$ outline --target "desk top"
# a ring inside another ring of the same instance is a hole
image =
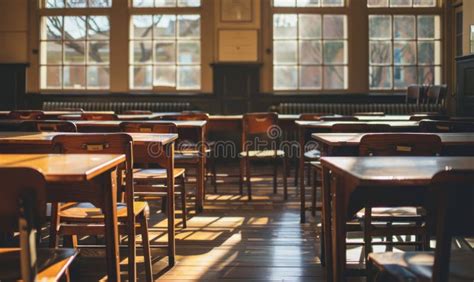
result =
[[[42,144],[51,144],[52,139],[57,135],[78,134],[84,135],[91,134],[97,134],[95,133],[72,133],[50,132],[0,132],[0,144],[5,143]],[[123,133],[131,136],[135,144],[152,143],[159,143],[163,145],[169,144],[174,141],[178,138],[178,134],[164,134],[142,133]]]
[[[353,181],[356,185],[361,186],[418,185],[428,185],[435,174],[441,171],[453,169],[474,169],[474,157],[322,157],[321,160],[322,165],[338,173],[348,177],[348,181]]]
[[[146,122],[155,123],[168,123],[170,122],[175,124],[179,128],[200,128],[204,127],[207,123],[206,121],[175,121],[159,120],[155,120],[153,121],[139,121],[146,123]],[[84,125],[91,126],[97,125],[98,126],[120,126],[120,124],[125,121],[86,121],[80,120],[82,121],[71,121],[74,123],[78,126]]]
[[[319,142],[332,146],[358,146],[362,138],[366,133],[315,133],[311,136]],[[420,134],[418,135],[433,134],[438,135],[444,145],[474,145],[474,133],[408,133],[411,134]],[[391,134],[389,133],[371,133],[374,134]]]
[[[121,163],[125,162],[125,155],[121,154],[0,154],[0,167],[26,167],[35,169],[41,172],[48,182],[72,181],[73,182],[90,180],[99,175],[115,167]]]

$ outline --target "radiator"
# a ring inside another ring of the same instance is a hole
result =
[[[276,111],[281,114],[290,114],[313,113],[330,113],[344,115],[352,115],[358,112],[383,112],[388,115],[408,115],[419,112],[430,112],[445,113],[445,105],[427,104],[390,104],[386,103],[380,104],[361,104],[339,103],[312,103],[314,104],[306,103],[281,103],[276,107]]]
[[[72,101],[74,102],[66,101],[47,101],[42,103],[42,109],[46,111],[49,110],[72,109],[82,109],[86,111],[113,111],[119,114],[131,110],[140,110],[156,112],[179,112],[189,110],[191,110],[191,106],[190,103],[182,102],[82,102]]]

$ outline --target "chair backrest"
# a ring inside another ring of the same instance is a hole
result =
[[[336,133],[358,133],[381,132],[391,132],[392,130],[391,126],[387,124],[379,124],[357,123],[335,123],[331,128],[331,132]]]
[[[176,124],[169,122],[121,122],[120,126],[123,132],[136,133],[161,133],[165,134],[172,133],[176,133],[178,132]]]
[[[122,113],[125,115],[148,115],[153,114],[153,112],[145,110],[129,110]]]
[[[82,113],[81,117],[83,120],[100,121],[107,121],[118,120],[118,116],[116,114],[110,113]]]
[[[243,151],[247,151],[250,148],[248,142],[251,139],[257,138],[261,141],[270,141],[272,147],[275,147],[278,143],[280,139],[282,134],[281,130],[278,126],[278,114],[271,112],[266,112],[264,113],[250,113],[244,114],[243,118],[242,131],[242,145]]]
[[[23,281],[36,281],[37,270],[36,239],[37,230],[41,228],[46,212],[46,182],[43,175],[36,170],[29,168],[0,168],[0,178],[3,184],[2,195],[0,198],[0,229],[4,232],[10,232],[19,231],[20,236],[20,266]]]
[[[432,281],[449,281],[449,275],[450,256],[453,236],[470,237],[474,236],[474,204],[474,170],[447,170],[438,173],[432,178],[427,207],[429,216],[428,225],[431,231],[435,231],[436,237],[435,262],[434,263]]]
[[[45,119],[45,115],[43,111],[33,110],[17,110],[15,111],[11,111],[8,116],[9,119],[30,120],[41,120]]]
[[[413,84],[415,85],[410,85],[407,87],[406,98],[406,103],[414,103],[419,104],[421,95],[422,95],[423,89],[424,89],[423,86]]]
[[[321,120],[321,117],[328,116],[334,116],[333,114],[329,113],[303,113],[302,115],[301,113],[298,120],[305,121],[316,121]]]
[[[420,134],[398,133],[384,133],[378,134],[370,134],[364,135],[361,139],[359,147],[359,155],[362,156],[435,156],[440,154],[442,149],[442,142],[439,136],[432,134]]]
[[[121,132],[119,125],[101,124],[100,121],[95,122],[91,120],[89,124],[89,122],[85,123],[78,123],[77,126],[77,130],[78,132],[87,133],[116,133]]]
[[[423,120],[419,123],[420,131],[423,132],[474,132],[474,122],[447,121],[439,121]]]
[[[426,96],[426,100],[425,102],[429,104],[443,104],[447,94],[447,85],[432,85],[427,89]]]
[[[200,120],[205,121],[209,120],[209,114],[205,113],[195,112],[182,112],[182,113],[175,115],[166,115],[161,118],[164,120],[171,120],[190,121],[198,121]]]
[[[125,133],[113,133],[109,134],[78,134],[58,135],[53,138],[52,142],[54,150],[57,152],[65,154],[125,154],[126,158],[125,169],[125,185],[122,185],[121,175],[122,171],[118,171],[117,183],[119,184],[120,191],[125,193],[127,206],[133,206],[133,195],[134,191],[133,186],[133,140],[131,136]]]
[[[73,122],[65,121],[23,121],[20,127],[20,131],[31,132],[77,132],[77,127]]]

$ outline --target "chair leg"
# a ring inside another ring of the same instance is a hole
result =
[[[390,235],[385,238],[386,242],[391,243],[393,242],[393,236]],[[393,251],[393,246],[392,244],[388,244],[386,248],[386,251],[389,252]],[[387,225],[388,228],[391,228],[392,226],[392,222],[388,222]],[[406,235],[409,236],[411,235]]]
[[[212,177],[212,184],[214,189],[214,193],[216,194],[218,193],[217,186],[217,180],[216,165],[216,161],[215,157],[212,157],[208,160],[210,160],[211,171]]]
[[[273,159],[273,193],[276,194],[277,194],[277,182],[278,168],[278,164],[279,166],[277,159]]]
[[[283,176],[284,194],[284,200],[288,200],[288,185],[287,181],[288,175],[288,158],[285,156],[282,161],[283,163]]]
[[[245,164],[246,177],[247,187],[248,199],[251,200],[252,200],[251,183],[250,163],[250,162],[249,158],[244,158],[246,159]]]
[[[298,187],[299,173],[299,161],[297,160],[295,165],[295,169],[294,184],[295,187]]]
[[[367,206],[366,205],[365,210],[363,231],[364,237],[364,250],[365,252],[364,257],[367,263],[368,255],[372,252],[372,248],[371,239],[372,241],[371,234],[372,223],[371,220],[371,207]]]
[[[242,157],[240,159],[240,172],[239,187],[239,191],[240,195],[243,195],[243,186],[244,178],[245,164],[245,159],[246,158]]]
[[[306,172],[307,178],[307,185],[310,186],[311,184],[311,166],[310,164],[306,164],[305,162],[305,169],[308,171]]]
[[[142,237],[142,241],[144,260],[144,265],[146,276],[146,281],[153,281],[152,265],[151,258],[150,244],[149,240],[148,231],[148,225],[146,216],[142,215],[139,219],[140,227],[140,232]]]
[[[58,246],[58,228],[60,223],[59,220],[59,203],[52,203],[51,206],[51,220],[49,238],[49,247],[52,248],[57,248]]]
[[[320,239],[320,245],[321,255],[320,262],[321,260],[321,265],[324,266],[326,265],[325,258],[325,252],[324,231],[323,233],[324,229],[323,224],[321,224]]]
[[[316,169],[312,167],[311,172],[313,174],[312,193],[312,194],[311,213],[314,218],[316,215],[316,210],[317,192],[316,194],[317,186],[317,178]]]
[[[181,190],[182,188],[181,196],[182,214],[182,222],[183,228],[187,228],[187,208],[186,204],[187,202],[186,200],[187,196],[185,183],[184,178],[183,176],[181,179]]]

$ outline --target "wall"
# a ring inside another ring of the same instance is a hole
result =
[[[28,0],[0,0],[0,63],[26,63],[29,61],[28,52]]]

